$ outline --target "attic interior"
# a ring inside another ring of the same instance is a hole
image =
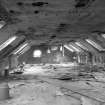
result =
[[[0,105],[105,105],[105,13],[105,0],[0,0]]]

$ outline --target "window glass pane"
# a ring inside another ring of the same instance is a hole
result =
[[[88,48],[87,48],[79,42],[75,42],[76,45],[87,51],[89,51]]]
[[[17,54],[18,53],[27,46],[28,46],[28,43],[26,43],[22,45],[13,52],[13,54]]]
[[[64,45],[65,48],[72,52],[75,52],[75,50],[74,50],[68,46],[66,45]]]
[[[75,50],[77,52],[81,52],[79,49],[74,46],[70,44],[68,45]]]
[[[42,55],[42,54],[41,50],[35,50],[33,53],[33,57],[41,57]]]
[[[105,49],[104,49],[98,44],[92,40],[90,39],[86,39],[87,42],[100,51],[101,51],[105,50]]]
[[[14,41],[17,37],[18,36],[14,36],[10,38],[1,45],[0,46],[0,51],[6,47]]]

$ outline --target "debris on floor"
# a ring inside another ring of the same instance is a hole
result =
[[[86,72],[83,70],[79,70],[78,67],[74,69],[72,66],[66,67],[61,66],[61,67],[57,65],[58,66],[49,66],[51,67],[44,65],[28,65],[25,69],[23,73],[24,74],[10,74],[10,76],[8,78],[4,79],[2,79],[3,82],[7,81],[9,85],[10,90],[10,94],[11,98],[7,100],[1,101],[0,100],[0,105],[98,105],[103,104],[105,103],[104,99],[105,101],[105,75],[102,71],[100,72],[92,72],[90,71]],[[52,70],[55,68],[56,68],[56,70]]]

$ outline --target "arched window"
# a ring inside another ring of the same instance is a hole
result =
[[[42,55],[42,51],[40,50],[35,50],[33,53],[33,57],[41,57]]]

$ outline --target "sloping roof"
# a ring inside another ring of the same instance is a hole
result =
[[[6,40],[10,37],[15,35],[19,37],[24,36],[26,40],[30,41],[32,45],[46,44],[51,45],[64,43],[68,43],[73,41],[76,42],[79,40],[84,40],[88,38],[95,38],[96,42],[99,41],[103,48],[105,48],[105,42],[104,44],[105,39],[99,34],[101,34],[105,32],[105,13],[104,15],[105,9],[105,1],[103,0],[0,0],[0,21],[4,21],[5,23],[4,27],[0,30],[0,44]],[[88,49],[93,52],[98,50],[89,45],[88,43],[84,42],[84,46],[85,45],[89,47]]]

